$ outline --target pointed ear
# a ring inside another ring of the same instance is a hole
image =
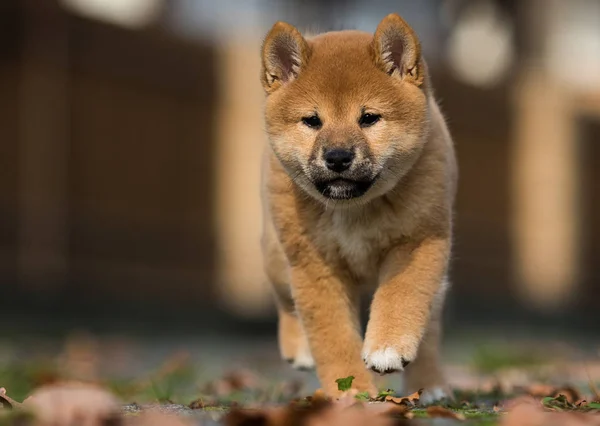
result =
[[[296,78],[301,70],[306,64],[308,60],[309,48],[306,41],[295,27],[289,24],[282,22],[277,22],[272,28],[265,38],[262,49],[262,75],[261,79],[264,88],[267,93],[271,93],[284,84],[291,81]]]
[[[373,45],[376,65],[390,75],[402,79],[406,79],[411,81],[419,87],[423,84],[425,70],[421,55],[421,47],[417,36],[413,29],[397,14],[390,14],[383,19],[378,26],[374,36]]]

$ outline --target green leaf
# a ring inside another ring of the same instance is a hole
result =
[[[556,397],[546,397],[542,399],[542,404],[547,407],[553,409],[562,411],[562,410],[575,408],[574,405],[569,403],[565,395],[561,394]]]
[[[600,409],[600,402],[591,402],[586,406],[593,409]]]
[[[357,399],[363,401],[368,401],[370,400],[370,396],[368,392],[362,392],[355,395],[356,400]]]
[[[380,390],[378,394],[375,399],[377,401],[385,401],[386,399],[386,397],[391,396],[392,398],[395,394],[395,391],[392,389],[388,389],[386,390]]]
[[[381,391],[378,393],[377,398],[384,398],[387,396],[393,396],[395,392],[393,389],[386,389],[388,390]]]
[[[338,390],[343,391],[341,392],[347,391],[351,389],[352,383],[355,377],[353,376],[349,376],[345,378],[340,378],[336,380],[337,386],[338,384]]]

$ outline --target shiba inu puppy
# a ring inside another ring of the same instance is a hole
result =
[[[399,16],[393,13],[382,20],[374,35],[357,31],[330,32],[305,39],[295,27],[278,21],[263,41],[261,81],[266,93],[265,120],[269,141],[264,160],[263,191],[264,214],[263,245],[266,271],[275,292],[279,315],[279,338],[282,357],[298,368],[315,367],[324,391],[335,396],[338,392],[336,379],[354,375],[353,388],[376,394],[371,370],[382,374],[404,370],[407,390],[425,389],[424,400],[444,397],[445,383],[439,361],[440,318],[447,285],[447,272],[451,248],[453,202],[457,176],[453,144],[440,110],[435,102],[416,32]],[[358,302],[363,289],[374,291],[365,338],[361,335]]]

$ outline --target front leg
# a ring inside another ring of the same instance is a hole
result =
[[[327,394],[333,396],[339,395],[336,379],[355,376],[352,387],[360,391],[366,391],[372,394],[376,393],[371,374],[365,367],[361,357],[362,338],[361,340],[356,287],[345,274],[313,258],[312,262],[292,268],[292,286],[297,310],[308,338],[311,352],[315,361],[317,373],[322,387]]]
[[[374,296],[363,351],[363,357],[367,367],[380,373],[386,373],[403,370],[405,366],[416,358],[419,346],[429,323],[434,299],[443,291],[441,287],[446,273],[450,247],[449,239],[432,238],[424,240],[417,244],[408,244],[396,247],[389,252],[382,265],[379,286]]]

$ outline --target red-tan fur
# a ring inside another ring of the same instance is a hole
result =
[[[266,37],[263,48],[262,83],[266,93],[265,120],[270,143],[265,152],[263,182],[264,221],[263,244],[266,272],[273,286],[279,313],[279,339],[282,356],[299,368],[312,367],[313,359],[323,390],[332,395],[338,394],[336,379],[354,375],[353,387],[361,391],[376,392],[371,371],[403,370],[404,364],[412,361],[405,374],[407,390],[445,388],[439,357],[440,317],[447,284],[446,277],[451,247],[452,213],[457,174],[452,140],[432,93],[420,46],[414,31],[395,13],[383,19],[374,35],[356,31],[329,32],[306,40],[291,24],[277,23]],[[359,160],[370,156],[369,164],[380,176],[365,194],[353,199],[331,200],[315,189],[310,173],[322,146],[350,146],[359,146]],[[363,290],[374,290],[365,338],[361,336],[358,303]],[[364,108],[381,115],[380,121],[367,129],[357,124]],[[306,127],[301,120],[316,110],[323,123],[320,129]]]

